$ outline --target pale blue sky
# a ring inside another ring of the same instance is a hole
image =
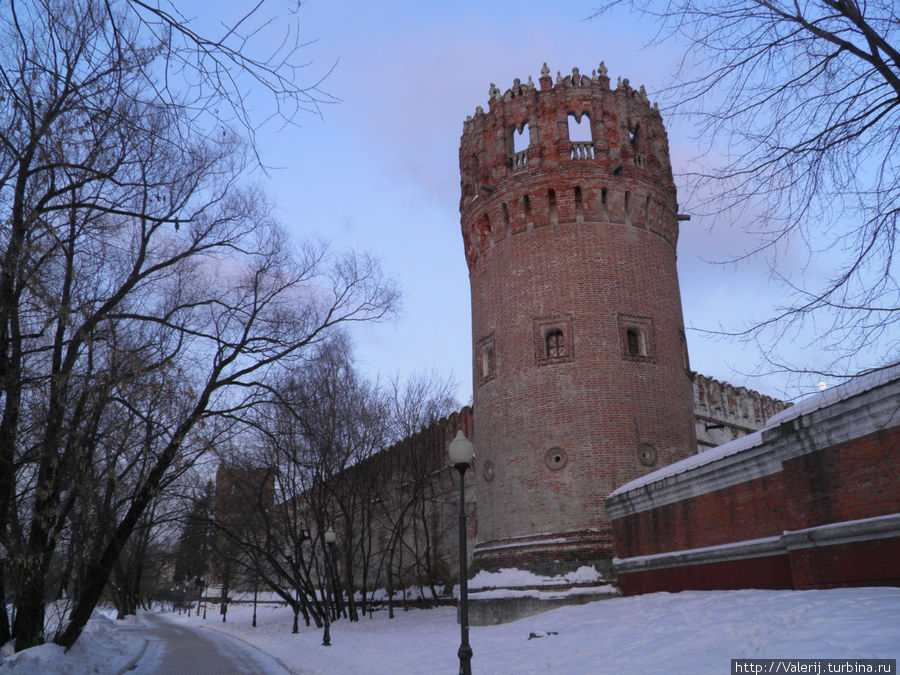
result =
[[[306,0],[300,13],[305,39],[316,41],[305,48],[310,83],[334,66],[322,87],[341,102],[322,108],[322,117],[302,116],[301,127],[271,131],[260,138],[265,163],[278,167],[264,183],[285,226],[298,238],[319,236],[331,241],[333,247],[364,249],[380,259],[386,272],[398,280],[404,294],[403,309],[396,322],[354,330],[355,352],[365,373],[383,378],[433,369],[444,375],[452,373],[459,385],[459,400],[465,404],[471,397],[470,295],[459,224],[458,146],[463,120],[479,106],[486,107],[491,82],[506,90],[515,78],[537,80],[542,63],[568,74],[574,65],[587,74],[604,60],[612,79],[628,77],[634,87],[644,83],[650,95],[665,85],[681,54],[673,43],[644,50],[653,30],[625,13],[588,21],[594,2],[447,2]],[[742,345],[711,340],[690,328],[738,327],[746,316],[761,317],[776,299],[761,261],[736,268],[710,265],[703,260],[738,253],[748,242],[739,229],[695,220],[682,224],[679,248],[679,272],[692,367],[697,371],[772,395],[783,395],[787,380],[778,376],[750,378],[741,373],[752,372],[759,356]],[[697,151],[689,128],[666,117],[673,164],[676,174]],[[812,376],[803,382],[805,392],[816,389]],[[681,211],[692,211],[681,195]]]

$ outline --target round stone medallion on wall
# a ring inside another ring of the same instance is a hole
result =
[[[638,460],[642,465],[650,467],[654,466],[657,462],[657,453],[655,447],[649,443],[641,443],[637,452]]]
[[[545,454],[545,463],[547,467],[554,471],[563,469],[567,464],[568,459],[566,451],[563,448],[555,447],[548,450]]]

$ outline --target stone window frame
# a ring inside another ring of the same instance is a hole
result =
[[[620,314],[618,314],[618,329],[621,347],[621,352],[624,359],[640,362],[655,362],[655,340],[653,322],[651,318]],[[638,341],[636,354],[632,347],[629,333],[636,334]]]
[[[493,332],[479,340],[476,346],[476,364],[475,364],[477,380],[480,384],[495,379],[497,370],[497,357],[494,332]]]
[[[543,365],[566,362],[574,360],[574,320],[571,314],[533,318],[533,328],[535,361],[537,365]],[[548,346],[548,337],[560,331],[562,335],[562,353],[551,355]]]

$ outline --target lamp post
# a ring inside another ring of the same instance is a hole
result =
[[[7,569],[8,555],[6,547],[0,542],[0,642],[4,642],[10,639],[10,629],[9,618],[6,612],[6,598],[5,600],[7,581]]]
[[[331,646],[330,636],[331,588],[331,574],[330,561],[333,557],[333,549],[336,539],[336,534],[330,526],[324,533],[324,541],[326,545],[326,556],[325,560],[326,576],[326,602],[324,624],[323,646]]]
[[[254,569],[254,595],[253,606],[252,627],[257,627],[257,612],[258,590],[258,577]]]
[[[298,633],[298,618],[300,601],[299,580],[302,564],[302,544],[306,541],[310,539],[310,534],[308,529],[303,528],[298,530],[296,539],[293,544],[289,543],[285,548],[284,554],[289,564],[293,576],[295,601],[295,605],[293,621],[292,633]],[[255,626],[255,603],[254,605],[254,628]],[[306,616],[305,609],[304,616]]]
[[[231,572],[230,561],[226,560],[224,567],[224,571],[222,584],[220,612],[222,617],[222,622],[225,623],[227,618],[228,602],[228,593],[230,592]]]
[[[200,609],[202,601],[202,586],[203,582],[198,574],[195,578],[194,582],[198,595],[197,616],[199,619],[200,613]]]
[[[460,589],[459,611],[461,634],[461,642],[458,654],[460,663],[459,670],[459,675],[471,675],[471,661],[473,652],[469,643],[467,576],[467,531],[465,501],[465,472],[471,466],[474,456],[474,449],[472,444],[466,437],[462,430],[458,430],[456,435],[449,445],[448,450],[449,459],[454,468],[459,472],[460,480],[459,543],[460,571],[459,579]]]
[[[298,592],[296,580],[299,574],[297,561],[294,555],[296,552],[290,543],[285,548],[284,555],[288,562],[292,578],[290,580],[294,586],[295,604],[296,606],[298,599]],[[293,620],[292,631],[293,635],[298,633],[298,613],[295,605]]]

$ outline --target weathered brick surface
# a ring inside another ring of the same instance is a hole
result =
[[[613,522],[617,556],[622,558],[719,545],[739,541],[779,535],[785,530],[788,508],[784,494],[784,475],[778,473],[678,502],[627,516]]]
[[[621,576],[619,580],[620,590],[626,595],[659,592],[677,592],[685,590],[735,590],[749,587],[764,589],[792,589],[791,567],[787,555],[781,555],[723,562],[671,568],[634,573]],[[752,580],[752,584],[748,584],[748,580]]]
[[[897,471],[900,443],[900,426],[864,436],[836,446],[815,451],[784,461],[781,472],[617,519],[613,524],[616,542],[616,555],[622,558],[711,546],[776,535],[788,531],[900,512],[900,492],[897,488]]]
[[[836,446],[784,461],[785,490],[791,499],[784,501],[787,508],[784,529],[800,529],[835,522],[853,520],[900,512],[900,491],[897,474],[900,469],[900,426],[896,426]]]
[[[891,585],[900,587],[900,538],[888,538],[871,541],[827,547],[793,551],[790,555],[790,565],[795,589],[827,588],[845,586]]]
[[[851,585],[900,585],[900,540],[892,523],[900,511],[898,472],[900,468],[900,426],[894,418],[889,426],[834,445],[818,445],[811,440],[808,423],[774,428],[768,441],[777,452],[787,453],[777,472],[699,495],[688,489],[681,500],[643,508],[613,520],[616,555],[623,560],[652,555],[652,569],[623,568],[619,583],[626,594],[665,590],[733,588],[822,588]],[[672,553],[766,539],[773,555],[740,559],[741,553],[710,563],[690,563]],[[863,405],[843,413],[847,419],[829,418],[833,429],[870,414]],[[696,491],[702,491],[703,478],[697,473]]]
[[[529,556],[543,557],[538,547],[521,546],[499,553],[495,543],[547,533],[581,545],[571,556],[588,562],[611,553],[596,546],[597,532],[610,532],[603,504],[605,495],[622,483],[694,452],[692,396],[676,267],[677,206],[663,121],[642,95],[624,83],[612,91],[604,73],[591,78],[572,75],[554,84],[546,73],[537,87],[519,86],[491,98],[489,113],[479,112],[465,123],[460,149],[461,183],[461,220],[472,293],[475,442],[480,470],[477,487],[479,532],[476,560],[488,568],[528,563]],[[566,357],[540,362],[543,324],[556,320],[565,333]],[[588,115],[594,139],[587,154],[568,139],[567,114]],[[635,317],[646,331],[645,357],[626,356],[624,317]],[[531,141],[524,164],[513,156],[513,129],[527,122]],[[562,450],[561,470],[548,467],[547,453]],[[479,351],[487,343],[494,347],[489,367]],[[654,464],[641,464],[639,450],[655,454]]]

